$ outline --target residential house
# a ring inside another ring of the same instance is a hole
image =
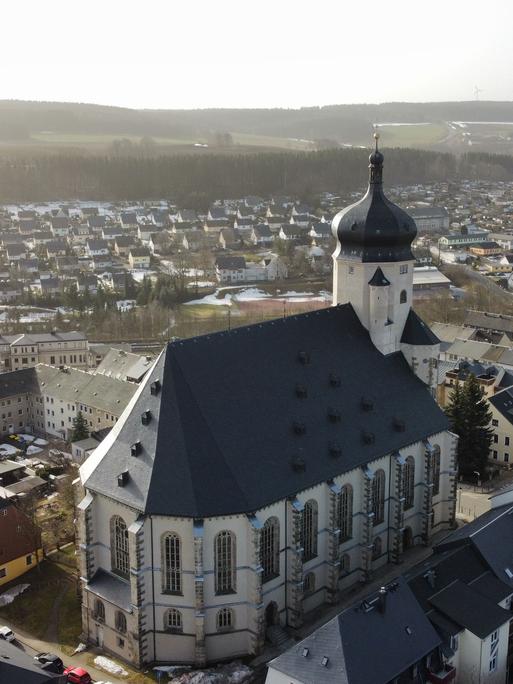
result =
[[[124,236],[124,231],[119,223],[110,223],[103,227],[102,232],[102,239],[106,240],[110,242],[114,242],[118,237]]]
[[[0,586],[17,579],[36,566],[43,558],[43,552],[41,538],[41,533],[32,520],[10,499],[0,497]],[[0,465],[0,473],[3,473],[2,466],[9,462],[3,461]],[[6,485],[2,477],[2,487]],[[13,678],[13,682],[18,680]]]
[[[9,262],[16,262],[22,259],[26,259],[27,255],[27,247],[23,244],[8,244],[6,248],[6,257]]]
[[[245,269],[246,271],[246,263],[244,257],[240,256],[221,256],[216,259],[215,264],[216,276],[218,281],[223,283],[244,282],[246,278]]]
[[[59,237],[66,237],[70,234],[71,224],[71,219],[67,216],[56,216],[50,218],[50,223],[52,230],[53,235]]]
[[[95,373],[127,382],[140,383],[155,361],[154,357],[150,356],[127,352],[125,350],[112,348],[103,359],[95,371]]]
[[[104,256],[109,254],[109,246],[107,240],[101,239],[96,239],[88,239],[86,243],[87,248],[87,252],[90,257]]]
[[[123,235],[116,238],[114,244],[114,251],[117,256],[129,257],[128,256],[131,247],[135,246],[136,242],[136,238],[135,238],[130,235]]]
[[[243,244],[239,231],[237,229],[227,228],[221,230],[219,234],[219,244],[222,249],[239,249]]]
[[[23,289],[21,284],[15,281],[10,280],[8,281],[0,281],[0,303],[4,304],[8,304],[17,301],[22,295]]]
[[[306,239],[308,234],[306,230],[299,225],[295,224],[283,224],[280,229],[278,236],[281,240],[290,241],[290,240],[299,241]]]
[[[230,228],[230,222],[226,219],[219,219],[215,220],[206,220],[203,225],[203,230],[207,233],[219,233],[223,229]]]
[[[69,332],[33,333],[0,336],[0,367],[6,370],[15,370],[34,366],[39,363],[44,363],[54,365],[61,365],[66,364],[83,368],[87,368],[87,357],[89,346],[86,336],[80,332],[73,331]],[[0,382],[5,381],[5,375],[0,375]]]
[[[469,248],[469,252],[475,256],[484,257],[502,254],[503,252],[503,248],[495,242],[491,241],[485,241],[475,244],[471,245]]]
[[[79,262],[78,257],[74,256],[57,256],[55,260],[55,264],[56,270],[60,273],[67,273],[74,272],[79,270]]]
[[[226,210],[224,206],[216,206],[210,208],[207,215],[207,221],[213,221],[222,219],[226,219]]]
[[[149,269],[151,264],[151,257],[150,250],[145,247],[132,247],[129,252],[128,259],[129,264],[131,269]]]
[[[64,256],[67,254],[69,247],[69,243],[64,239],[56,239],[46,243],[44,247],[45,247],[45,252],[48,259],[54,258],[58,256]]]
[[[195,210],[186,209],[182,209],[177,213],[176,220],[179,224],[184,222],[189,223],[195,223],[199,220],[197,214]]]
[[[105,215],[90,215],[87,220],[87,225],[92,229],[93,233],[102,234],[106,226],[107,221]]]
[[[120,221],[122,226],[124,230],[128,230],[137,229],[139,224],[137,214],[134,212],[121,212],[120,217]]]
[[[274,240],[274,235],[271,230],[268,224],[260,223],[255,225],[251,232],[250,239],[251,243],[257,246],[268,246],[272,244]]]
[[[415,222],[419,233],[440,233],[448,230],[450,225],[449,215],[446,209],[442,207],[432,206],[422,206],[408,209],[408,213],[411,215]]]

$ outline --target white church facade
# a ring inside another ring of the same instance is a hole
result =
[[[405,550],[415,544],[429,545],[433,534],[455,524],[456,437],[448,431],[448,422],[432,398],[439,342],[411,309],[414,221],[382,195],[382,153],[371,154],[369,190],[361,202],[340,212],[332,224],[338,243],[334,258],[334,306],[329,309],[168,344],[112,431],[80,469],[85,494],[78,507],[84,637],[118,657],[141,667],[153,662],[202,664],[260,652],[271,627],[300,627],[305,614],[323,604],[332,604],[352,585],[370,579],[374,571],[386,563],[399,563]]]

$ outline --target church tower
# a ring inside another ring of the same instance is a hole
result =
[[[333,256],[334,261],[333,278],[333,299],[335,305],[350,303],[378,349],[385,355],[401,350],[416,374],[432,388],[435,381],[433,372],[438,354],[438,339],[412,310],[413,276],[414,257],[410,247],[417,233],[414,220],[402,209],[387,199],[383,191],[383,155],[378,148],[379,135],[375,133],[376,146],[369,158],[369,184],[366,194],[361,200],[339,212],[333,220],[332,231],[337,240],[337,246]],[[418,351],[423,357],[419,362]]]

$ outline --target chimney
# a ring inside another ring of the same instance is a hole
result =
[[[434,589],[436,584],[436,571],[433,569],[429,569],[424,576],[431,588]]]
[[[378,609],[381,614],[384,614],[386,610],[386,601],[387,591],[385,587],[384,586],[380,588],[378,595]]]

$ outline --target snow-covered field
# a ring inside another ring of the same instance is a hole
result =
[[[228,286],[230,287],[217,288],[215,292],[198,299],[187,302],[186,305],[206,305],[229,306],[237,302],[249,302],[262,300],[294,302],[298,303],[305,302],[327,302],[331,301],[332,294],[324,290],[318,293],[289,291],[282,293],[278,291],[274,294],[265,291],[256,287],[244,288],[241,289],[240,286]],[[240,292],[232,293],[225,291],[235,289]]]

